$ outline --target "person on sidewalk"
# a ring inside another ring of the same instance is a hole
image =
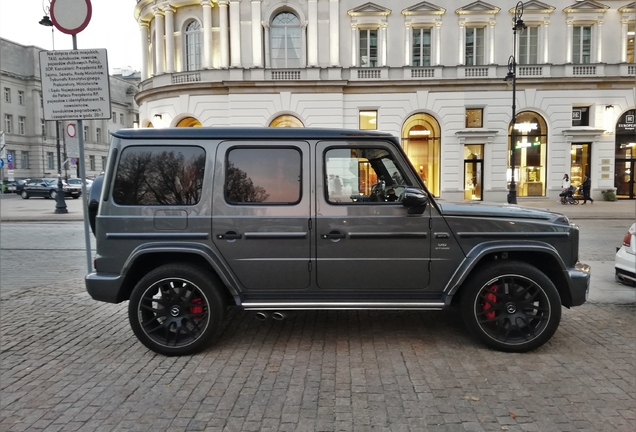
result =
[[[562,191],[559,195],[560,199],[557,201],[563,204],[566,203],[567,198],[568,196],[572,196],[574,191],[573,191],[568,174],[567,173],[563,175],[562,184]]]
[[[581,204],[585,205],[588,199],[593,205],[594,200],[592,199],[590,195],[591,185],[591,180],[589,176],[590,175],[586,175],[582,184],[584,200],[585,201]]]

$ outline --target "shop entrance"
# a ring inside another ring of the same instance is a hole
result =
[[[483,145],[466,145],[464,152],[464,182],[465,186],[464,191],[464,199],[466,200],[483,201],[483,192]]]
[[[570,181],[572,186],[579,187],[582,183],[586,174],[590,173],[590,168],[589,164],[591,159],[591,145],[588,143],[578,143],[576,144],[572,144],[571,149],[571,164]]]
[[[409,159],[419,174],[430,193],[437,197],[440,195],[440,153],[441,148],[440,141],[441,129],[438,122],[431,115],[420,113],[412,116],[407,119],[402,128],[402,145]]]
[[[629,110],[620,117],[616,127],[615,160],[615,178],[614,185],[616,189],[616,196],[620,199],[636,199],[636,180],[634,172],[636,165],[636,110]]]

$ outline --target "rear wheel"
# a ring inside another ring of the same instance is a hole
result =
[[[462,303],[462,316],[469,331],[491,348],[508,352],[524,352],[533,350],[545,344],[554,334],[559,326],[561,315],[561,300],[556,288],[550,279],[535,267],[522,262],[494,262],[470,278],[470,283],[465,287]]]
[[[162,266],[150,272],[139,281],[132,292],[129,304],[129,319],[132,330],[140,341],[154,352],[165,355],[185,355],[199,352],[214,341],[220,332],[225,312],[225,304],[215,277],[210,272],[195,266],[180,264],[172,264]]]
[[[49,194],[50,198],[52,199],[56,199],[57,197],[57,191],[53,190],[51,190]]]

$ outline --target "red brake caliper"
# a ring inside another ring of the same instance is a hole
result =
[[[495,312],[494,310],[490,312],[486,312],[487,311],[494,307],[490,304],[496,302],[497,298],[496,294],[497,290],[497,285],[493,284],[490,288],[490,292],[489,292],[483,297],[489,301],[484,301],[482,305],[483,310],[486,311],[485,315],[486,319],[493,319],[495,316]]]
[[[190,308],[190,312],[194,315],[200,314],[203,313],[203,306],[191,306]],[[195,298],[193,299],[192,299],[191,303],[196,304],[201,304],[203,303],[201,298]],[[201,319],[198,317],[194,318],[197,319]]]

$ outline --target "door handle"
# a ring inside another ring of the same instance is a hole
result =
[[[218,234],[216,239],[233,240],[239,239],[243,236],[239,233],[237,233],[233,231],[229,231],[224,234]]]
[[[346,238],[346,234],[341,232],[342,231],[335,230],[325,234],[321,235],[321,238],[324,239],[337,240],[341,239]]]

